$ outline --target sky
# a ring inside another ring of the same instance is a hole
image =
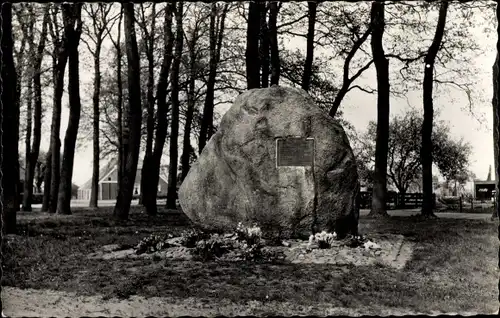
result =
[[[472,145],[473,152],[471,156],[470,169],[480,179],[485,179],[488,173],[489,166],[494,164],[492,129],[493,118],[491,102],[492,90],[492,67],[496,53],[495,47],[496,36],[489,36],[476,29],[475,34],[477,43],[485,48],[485,53],[474,60],[478,68],[478,83],[475,89],[483,95],[483,103],[476,103],[473,111],[474,116],[466,110],[467,106],[467,99],[464,93],[453,89],[434,97],[434,103],[441,113],[439,119],[447,121],[450,125],[452,136],[457,139],[462,137]],[[369,94],[353,89],[345,98],[341,106],[345,118],[354,126],[357,131],[364,131],[370,121],[376,120],[376,94]],[[86,147],[80,147],[76,150],[73,176],[73,183],[80,185],[86,182],[92,176],[92,148],[90,139]],[[402,113],[410,107],[422,109],[422,95],[419,90],[408,94],[406,99],[391,98],[391,117]],[[356,84],[373,86],[377,82],[373,65],[362,77],[357,80]],[[69,111],[67,107],[63,107],[61,129],[61,142],[63,142],[67,126]],[[81,70],[81,82],[92,83],[93,73],[88,70],[92,67],[86,64],[87,68]],[[49,143],[49,134],[48,129],[44,129],[44,135],[41,146],[42,151],[48,149]],[[215,109],[221,114],[229,109],[230,105],[221,105]],[[50,113],[46,113],[44,127],[50,127]],[[291,44],[305,51],[304,42],[294,42]],[[67,105],[67,94],[63,98],[63,105]],[[474,117],[480,117],[480,121]],[[82,96],[84,90],[81,88]]]

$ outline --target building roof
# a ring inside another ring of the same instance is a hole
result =
[[[116,159],[113,159],[108,162],[108,164],[100,169],[99,174],[100,178],[99,182],[103,181],[104,177],[113,172],[117,165]],[[141,182],[142,172],[141,174],[142,166],[142,159],[139,159],[136,176],[135,180],[135,184],[140,184]],[[92,178],[91,178],[83,184],[80,188],[81,189],[91,189],[92,185]],[[160,174],[160,177],[163,181],[168,183],[168,182],[165,178],[165,177]]]
[[[105,166],[100,168],[99,173],[100,178],[101,178],[107,174],[114,168],[116,164],[116,160],[112,159],[114,160],[110,160]],[[90,179],[83,184],[80,188],[81,189],[91,189],[92,185],[92,176]]]
[[[474,180],[474,184],[491,184],[495,185],[496,183],[496,181],[494,180]]]

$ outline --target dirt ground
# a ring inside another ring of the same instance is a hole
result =
[[[361,308],[354,309],[350,308],[332,307],[328,304],[316,304],[314,309],[309,306],[298,306],[293,303],[272,301],[268,302],[250,301],[245,304],[238,304],[220,299],[217,304],[211,303],[204,303],[194,298],[178,299],[159,297],[146,298],[139,296],[132,296],[126,300],[113,299],[105,300],[100,296],[79,296],[75,294],[48,290],[23,289],[8,287],[4,287],[2,293],[2,302],[4,306],[4,315],[13,317],[28,316],[51,316],[64,317],[99,316],[133,316],[137,317],[154,316],[209,316],[262,315],[274,311],[279,307],[283,315],[297,315],[313,313],[318,316],[339,315],[353,316],[372,315],[393,316],[412,315],[418,315],[422,314],[435,316],[440,315],[458,315],[458,313],[442,313],[438,312],[422,313],[401,309],[377,307]],[[461,312],[460,315],[469,316],[479,314],[472,312]]]
[[[206,298],[190,297],[196,293],[188,293],[189,297],[179,297],[179,293],[175,293],[175,288],[168,286],[172,285],[171,277],[184,277],[181,269],[171,268],[172,273],[176,276],[161,277],[166,275],[161,266],[158,270],[159,276],[150,276],[163,279],[160,290],[149,293],[147,297],[139,295],[130,295],[127,299],[112,297],[111,298],[99,293],[100,289],[95,289],[93,293],[86,294],[74,293],[71,287],[65,291],[55,289],[63,288],[54,283],[50,287],[46,286],[40,288],[54,288],[52,289],[37,289],[37,283],[25,288],[15,287],[3,287],[1,295],[4,315],[13,317],[30,316],[54,316],[59,317],[104,316],[215,316],[223,315],[225,316],[246,315],[262,316],[272,314],[287,315],[316,315],[320,316],[333,315],[359,316],[366,315],[379,315],[383,316],[390,315],[398,316],[407,315],[461,315],[466,316],[482,314],[492,314],[492,312],[474,312],[470,311],[450,312],[427,311],[419,306],[412,307],[412,309],[403,306],[411,301],[396,303],[392,306],[387,302],[382,305],[381,299],[400,297],[403,290],[409,291],[416,290],[417,295],[427,295],[441,289],[448,292],[443,285],[450,283],[453,287],[457,280],[450,280],[452,276],[447,269],[442,273],[432,273],[426,267],[419,267],[430,262],[447,260],[461,265],[457,268],[467,267],[473,270],[483,267],[475,267],[483,264],[473,262],[476,258],[467,258],[460,260],[461,256],[468,255],[475,249],[485,249],[497,243],[496,237],[491,245],[484,246],[473,244],[473,248],[467,248],[468,253],[449,254],[447,250],[440,249],[438,254],[442,254],[442,257],[438,258],[431,254],[426,254],[422,251],[436,244],[443,247],[448,246],[439,239],[429,239],[415,248],[412,242],[398,234],[397,226],[384,223],[387,229],[382,228],[377,222],[372,223],[364,220],[362,224],[362,232],[383,232],[385,237],[400,238],[393,240],[392,247],[384,246],[383,238],[374,234],[370,236],[387,251],[380,256],[385,257],[384,266],[388,272],[394,272],[394,279],[390,282],[395,283],[402,279],[408,281],[401,283],[401,289],[396,292],[384,289],[388,283],[384,275],[391,277],[384,269],[377,268],[369,264],[360,264],[350,263],[357,266],[351,268],[352,276],[351,282],[346,281],[344,287],[351,288],[356,287],[357,283],[353,283],[357,277],[364,278],[359,273],[369,267],[375,273],[365,277],[372,278],[379,281],[370,287],[374,293],[381,293],[366,299],[362,289],[357,288],[353,293],[358,295],[362,301],[348,308],[348,304],[338,302],[334,304],[325,301],[327,298],[308,304],[298,302],[293,299],[293,293],[279,301],[272,299],[272,295],[256,283],[252,288],[260,288],[265,292],[262,298],[249,299],[249,297],[242,299],[236,298],[228,299],[231,284],[225,290],[226,294],[217,294],[218,298]],[[477,290],[485,290],[478,287],[487,286],[491,290],[490,285],[486,285],[485,281],[491,282],[491,278],[485,279],[474,270],[470,276],[467,271],[466,275],[468,287]],[[59,218],[59,216],[33,215],[23,215],[21,219],[26,222],[43,221],[45,218],[50,219]],[[407,237],[426,231],[423,223],[415,223],[415,225],[406,225],[410,228],[404,231],[414,232]],[[476,232],[465,226],[458,237],[469,237],[473,240],[479,240],[480,236],[472,236]],[[228,273],[218,268],[212,270],[206,269],[205,279],[210,279],[211,275],[224,275]],[[300,253],[293,256],[298,263],[316,263],[309,259],[313,254],[305,255],[304,259],[300,259]],[[461,293],[458,302],[467,299],[474,303],[474,294]],[[492,306],[483,307],[477,306],[469,306],[467,310],[488,310],[495,308],[493,300]],[[60,216],[62,225],[66,221],[75,220],[76,216]],[[489,219],[489,215],[468,215],[469,218],[476,220],[480,218]],[[412,257],[412,253],[416,254],[413,265],[407,266],[406,271],[402,269]],[[427,290],[424,284],[415,279],[420,277],[429,283],[434,283]],[[97,232],[98,223],[92,223],[97,235],[112,235],[102,231]],[[283,295],[283,289],[292,289],[282,283],[276,291]],[[305,297],[308,292],[297,291],[298,297]],[[437,304],[446,303],[436,298],[438,294],[432,296]],[[44,236],[50,234],[51,228],[47,228],[43,231]],[[193,284],[192,287],[204,289],[205,285]],[[294,281],[298,272],[292,272],[290,277]],[[111,270],[109,280],[113,281],[113,276],[116,272]],[[82,254],[82,260],[77,264],[85,264],[84,258],[86,254]],[[460,310],[458,306],[451,306],[447,309]],[[456,248],[463,248],[463,245],[455,245],[450,251]],[[172,288],[172,293],[165,293],[165,289]],[[280,273],[275,271],[273,275],[263,279],[268,279]],[[332,262],[327,261],[323,263],[339,264],[339,261]],[[131,232],[131,236],[137,235],[134,228]],[[441,306],[435,306],[428,309],[441,309]],[[56,280],[63,284],[66,278]],[[444,218],[453,217],[450,212],[450,216],[439,215]],[[70,280],[77,281],[73,273]],[[453,300],[453,296],[451,292],[447,298]],[[238,281],[247,277],[241,274]],[[90,276],[100,278],[95,272]],[[245,284],[254,282],[247,278]],[[450,292],[459,288],[450,287]],[[307,280],[303,280],[306,285],[312,276]],[[299,288],[304,288],[305,284],[301,284]],[[370,231],[371,227],[378,231]],[[449,236],[443,236],[447,241]],[[24,274],[18,278],[24,279]],[[227,278],[221,278],[219,283]],[[96,245],[95,253],[99,250]],[[100,248],[108,245],[102,244]],[[324,258],[326,255],[318,255]],[[456,267],[448,267],[452,270]],[[45,274],[45,280],[49,279]],[[60,226],[59,222],[54,224]],[[93,229],[89,227],[84,230]],[[138,268],[144,270],[143,266]],[[193,282],[200,280],[196,278]],[[490,298],[496,297],[492,294]],[[155,284],[159,283],[155,279]],[[327,291],[322,291],[324,295]],[[346,259],[345,255],[341,258]],[[473,265],[464,265],[469,263]],[[445,224],[445,219],[442,226]]]

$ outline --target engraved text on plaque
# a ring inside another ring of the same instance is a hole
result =
[[[302,138],[298,137],[296,138],[280,138],[276,140],[276,166],[312,166],[314,158],[314,138]]]

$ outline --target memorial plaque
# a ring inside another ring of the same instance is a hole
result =
[[[281,138],[276,140],[276,166],[312,166],[314,158],[314,138]]]

